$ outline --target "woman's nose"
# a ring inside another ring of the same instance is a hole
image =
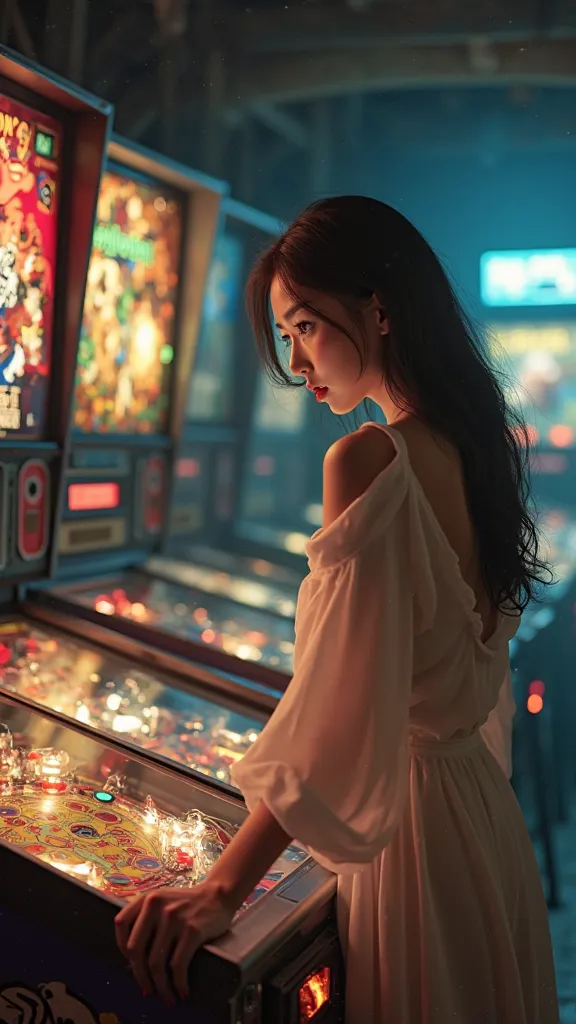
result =
[[[300,347],[296,342],[292,342],[289,363],[290,370],[292,374],[305,376],[310,371],[310,365]]]

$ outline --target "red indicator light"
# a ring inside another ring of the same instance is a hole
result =
[[[96,482],[92,483],[80,483],[68,485],[68,507],[70,511],[91,511],[117,508],[120,503],[120,491],[119,484],[115,482]]]
[[[308,977],[299,989],[298,1001],[299,1009],[299,1024],[303,1024],[315,1018],[318,1013],[328,1002],[330,998],[331,980],[331,968],[326,965]]]
[[[562,448],[566,448],[572,445],[574,441],[574,431],[570,426],[562,424],[556,424],[549,430],[549,440],[555,447]]]
[[[179,458],[176,463],[176,475],[178,479],[193,478],[200,475],[200,464],[198,460],[194,458]]]
[[[254,464],[254,473],[258,476],[272,476],[275,471],[275,460],[272,456],[262,455],[255,459]]]
[[[528,689],[530,695],[536,695],[543,698],[545,693],[546,688],[544,682],[540,680],[535,680],[530,683]]]

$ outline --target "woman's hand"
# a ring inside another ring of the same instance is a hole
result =
[[[116,937],[120,949],[129,961],[134,974],[145,995],[155,990],[169,1003],[174,1002],[173,985],[182,1000],[188,996],[188,970],[192,959],[200,947],[210,940],[220,936],[229,930],[234,914],[219,888],[207,881],[188,889],[159,889],[127,905],[115,918]]]

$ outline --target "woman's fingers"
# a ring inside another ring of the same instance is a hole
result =
[[[132,927],[139,913],[140,907],[142,900],[140,898],[128,904],[117,914],[114,922],[116,938],[118,946],[123,955],[128,959],[129,958],[128,947],[128,941]]]
[[[188,978],[190,965],[192,960],[200,948],[202,943],[200,934],[193,928],[189,927],[182,930],[177,939],[172,955],[170,966],[174,985],[181,999],[186,999],[189,994],[189,983]]]
[[[148,968],[148,948],[153,935],[158,928],[161,908],[160,900],[155,899],[156,893],[152,893],[145,896],[138,904],[138,913],[135,921],[132,926],[127,943],[127,953],[130,964],[137,981],[144,993],[151,993],[154,987]]]

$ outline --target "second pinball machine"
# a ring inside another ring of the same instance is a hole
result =
[[[38,588],[33,597],[42,616],[67,615],[81,630],[90,627],[125,649],[129,640],[186,661],[204,663],[229,676],[244,677],[248,688],[264,687],[279,694],[288,683],[292,669],[297,574],[259,559],[241,560],[212,546],[202,555],[195,546],[200,541],[220,544],[224,532],[231,534],[244,461],[242,451],[258,376],[254,347],[243,308],[242,291],[253,260],[278,232],[278,222],[225,196],[221,186],[188,172],[187,184],[197,216],[186,213],[181,178],[161,159],[115,142],[103,180],[85,303],[78,363],[72,441],[59,541],[56,587]],[[131,215],[139,226],[141,252],[121,252]],[[197,253],[194,266],[179,272],[179,246]],[[166,522],[162,516],[170,476],[171,500]],[[175,415],[168,417],[168,395],[173,394]],[[152,255],[141,267],[145,246]],[[217,232],[217,213],[221,214],[222,230]]]

